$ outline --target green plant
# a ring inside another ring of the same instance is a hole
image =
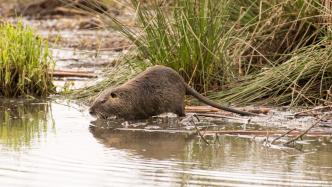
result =
[[[50,52],[46,41],[37,36],[32,29],[20,22],[15,25],[8,23],[4,23],[0,25],[0,96],[10,97],[25,96],[45,96],[54,92],[54,87],[52,83],[52,76],[48,73],[53,70],[54,63],[50,57]]]
[[[96,82],[92,85],[81,89],[62,92],[62,94],[67,94],[67,98],[68,97],[75,99],[81,100],[87,104],[91,103],[99,93],[108,87],[112,86],[116,86],[121,84],[132,78],[149,66],[150,64],[143,61],[139,60],[130,59],[131,63],[128,63],[128,59],[121,59],[121,63],[117,64],[113,67],[110,67],[108,71],[106,73],[105,71],[105,76],[103,80]]]
[[[165,6],[161,1],[157,4],[143,4],[136,0],[132,0],[131,4],[137,16],[139,28],[133,28],[125,25],[106,13],[104,17],[106,22],[110,21],[110,26],[120,31],[137,46],[139,59],[148,59],[151,64],[162,64],[174,68],[192,85],[200,91],[218,91],[211,94],[211,98],[224,102],[232,102],[240,104],[247,104],[253,102],[296,105],[303,104],[309,104],[314,105],[326,102],[331,90],[330,67],[329,43],[331,36],[330,27],[331,21],[330,17],[331,7],[327,6],[319,0],[252,0],[248,1],[238,0],[231,1],[223,0],[179,0]]]
[[[200,1],[190,0],[183,0],[175,1],[172,7],[155,4],[149,6],[141,4],[138,0],[132,0],[131,3],[137,14],[138,22],[141,27],[138,32],[122,24],[111,16],[107,17],[116,24],[113,26],[123,33],[136,45],[141,57],[148,59],[153,64],[161,64],[171,67],[179,72],[184,78],[188,82],[201,91],[206,91],[212,85],[222,85],[235,77],[232,64],[228,59],[227,50],[229,43],[229,35],[232,29],[226,25],[228,19],[227,12],[228,1],[224,0],[204,0]]]

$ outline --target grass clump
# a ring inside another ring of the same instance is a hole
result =
[[[331,8],[328,2],[317,0],[285,0],[275,1],[267,0],[235,1],[221,0],[181,0],[168,2],[160,0],[155,3],[144,4],[137,0],[130,0],[138,22],[138,28],[133,28],[123,24],[110,15],[106,17],[105,21],[112,21],[112,26],[121,32],[136,45],[139,59],[148,59],[151,64],[161,64],[171,67],[179,72],[185,80],[201,92],[214,91],[211,97],[221,102],[230,102],[240,104],[248,104],[254,102],[259,102],[265,104],[315,105],[330,102],[331,98],[331,34]]]
[[[50,58],[50,52],[48,48],[47,42],[46,42],[35,34],[33,30],[20,22],[15,25],[8,23],[4,23],[0,25],[0,96],[10,97],[29,96],[46,96],[55,91],[52,81],[52,76],[48,73],[54,68],[54,63]]]
[[[123,33],[136,45],[139,52],[139,56],[143,59],[148,59],[152,65],[161,64],[172,68],[178,71],[192,86],[201,91],[207,91],[211,85],[222,85],[235,77],[231,69],[233,65],[227,60],[228,37],[230,29],[225,25],[228,19],[227,12],[228,1],[204,0],[200,1],[192,0],[184,0],[174,1],[171,6],[163,6],[156,3],[145,5],[136,0],[132,0],[131,4],[136,11],[137,15],[138,23],[141,28],[140,32],[127,27],[116,20],[111,15],[109,18],[116,23],[116,27]]]
[[[252,103],[286,105],[294,106],[301,105],[307,105],[332,104],[332,96],[330,92],[332,89],[332,45],[323,41],[322,43],[302,48],[296,51],[292,52],[290,59],[283,63],[260,73],[254,75],[235,87],[226,91],[213,94],[213,98],[222,102],[237,102],[241,101],[241,104],[248,104]]]

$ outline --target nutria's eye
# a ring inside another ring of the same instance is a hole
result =
[[[111,97],[114,98],[118,97],[117,96],[115,93],[111,93]]]

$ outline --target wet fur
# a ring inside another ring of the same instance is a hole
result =
[[[245,115],[251,115],[251,113],[240,111],[222,106],[207,99],[188,86],[180,75],[174,70],[164,66],[158,65],[149,68],[145,71],[141,73],[136,77],[117,87],[106,89],[97,97],[90,108],[90,112],[92,115],[96,115],[100,118],[106,118],[114,115],[118,117],[130,120],[135,119],[145,119],[158,114],[169,112],[174,113],[180,116],[185,116],[184,103],[185,95],[187,94],[192,95],[201,101],[212,106],[225,110]]]

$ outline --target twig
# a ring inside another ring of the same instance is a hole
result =
[[[78,71],[74,71],[60,70],[53,70],[55,71],[50,71],[49,74],[53,75],[55,77],[74,77],[91,78],[95,78],[98,76],[91,72]]]
[[[318,119],[317,120],[317,121],[308,128],[302,133],[294,138],[283,144],[285,145],[289,145],[289,144],[294,142],[301,138],[305,135],[314,127],[318,124],[319,124],[322,119],[327,115],[325,114]]]
[[[267,128],[266,133],[266,137],[263,141],[264,144],[265,142],[265,145],[268,145],[269,140],[268,142],[269,138],[269,131]]]
[[[332,108],[332,106],[321,106],[323,107],[318,107],[303,111],[295,113],[294,116],[296,117],[302,115],[304,115],[306,113],[313,112],[314,111],[321,110],[329,108]]]
[[[291,129],[278,137],[271,141],[271,144],[275,144],[273,143],[278,140],[292,132],[292,131],[296,130],[296,128],[292,128],[294,129]]]
[[[234,130],[236,131],[230,130],[226,130],[224,131],[205,131],[205,136],[214,136],[217,134],[219,137],[223,135],[247,135],[262,136],[266,136],[266,131],[260,131],[256,130],[252,131]],[[187,130],[170,130],[172,129],[166,130],[147,129],[127,128],[116,128],[117,130],[126,131],[138,131],[151,132],[170,133],[176,133],[193,135],[197,135],[197,134],[196,130],[189,131]],[[329,136],[330,137],[332,133],[330,132],[309,132],[306,134],[315,137]],[[281,134],[285,132],[281,131],[270,131],[270,136],[276,134]],[[300,132],[294,131],[293,132],[289,133],[289,136],[297,136]]]
[[[219,114],[214,114],[204,113],[195,114],[198,116],[209,117],[224,118],[229,119],[240,120],[244,120],[244,118],[236,117],[232,116],[228,116]]]
[[[218,131],[206,131],[205,134],[211,136],[215,135],[216,132],[219,135],[249,135],[262,136],[266,136],[266,131],[258,130],[220,130]],[[316,137],[325,136],[330,136],[332,133],[330,132],[317,132],[313,131],[315,132],[309,132],[306,134],[312,136]],[[284,131],[269,131],[269,134],[270,136],[277,135],[285,133]],[[290,136],[297,136],[302,133],[298,131],[293,131],[288,134]]]
[[[201,133],[200,131],[194,123],[194,126],[196,130],[196,131],[198,134],[203,140],[208,146],[209,144],[209,143],[204,137]]]
[[[201,133],[200,131],[193,120],[190,121],[193,123],[193,124],[195,128],[198,135],[202,138],[204,142],[208,145],[210,144]],[[199,119],[197,115],[195,114],[192,116],[197,118],[195,119],[198,119],[199,122]]]
[[[220,112],[220,110],[216,108],[208,106],[186,106],[185,108],[186,112],[195,113],[201,113],[216,112]]]
[[[220,145],[219,136],[216,132],[215,134],[215,139],[214,143],[215,145],[217,141]]]

